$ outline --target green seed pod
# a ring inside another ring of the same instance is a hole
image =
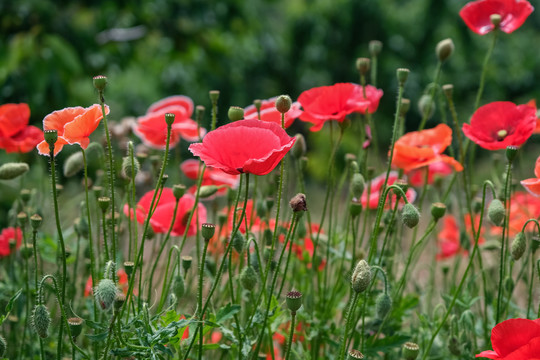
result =
[[[359,199],[360,199],[364,190],[365,186],[365,181],[363,176],[359,173],[354,173],[351,182],[351,187],[350,191],[354,198]]]
[[[125,261],[123,265],[124,265],[124,269],[128,277],[128,279],[130,279],[132,275],[134,268],[134,262],[130,261]]]
[[[114,301],[114,306],[115,310],[120,310],[124,304],[126,300],[126,296],[124,293],[118,292]]]
[[[232,122],[236,121],[241,120],[244,118],[244,109],[236,106],[231,106],[228,111],[228,116],[230,121]]]
[[[514,287],[514,281],[511,276],[506,276],[503,281],[504,285],[505,288],[508,293],[510,293],[513,291]]]
[[[359,72],[361,75],[365,75],[369,72],[370,68],[370,59],[368,58],[357,58],[356,63],[356,67]]]
[[[181,184],[177,184],[173,185],[173,194],[175,198],[176,199],[180,199],[185,193],[186,189],[185,185]]]
[[[379,55],[382,50],[383,46],[383,44],[381,41],[377,40],[373,40],[369,42],[369,49],[370,55],[375,57]]]
[[[243,252],[245,247],[246,241],[244,235],[237,231],[232,240],[233,244],[232,242],[233,247],[239,254]]]
[[[122,175],[127,179],[132,179],[132,175],[135,176],[137,175],[140,169],[140,164],[137,158],[133,157],[133,162],[132,164],[132,159],[129,157],[123,157],[122,166]]]
[[[419,222],[420,216],[420,214],[417,208],[413,205],[409,203],[406,203],[402,210],[402,220],[405,225],[410,228],[414,228]]]
[[[303,294],[298,291],[291,291],[286,294],[286,302],[289,309],[292,313],[296,313],[298,310],[302,305],[302,295]]]
[[[50,130],[45,130],[44,133],[44,138],[45,142],[49,145],[49,148],[54,147],[54,145],[58,139],[58,131],[54,129]]]
[[[501,226],[504,220],[505,216],[505,211],[503,203],[498,199],[493,199],[490,204],[488,208],[488,217],[493,224],[497,226]]]
[[[96,288],[94,292],[96,300],[102,309],[106,310],[110,308],[116,298],[116,295],[118,291],[114,281],[106,278],[101,280]]]
[[[356,201],[352,201],[350,205],[350,213],[353,218],[355,218],[360,215],[363,209],[361,202]]]
[[[173,113],[167,113],[163,116],[165,117],[165,121],[168,127],[172,126],[175,120],[175,114]]]
[[[71,154],[66,160],[63,167],[63,173],[65,177],[71,177],[75,175],[84,168],[84,165],[82,152],[74,152],[76,153]]]
[[[389,295],[388,294],[384,292],[377,296],[376,301],[376,312],[377,318],[383,320],[390,310],[392,305],[392,301]]]
[[[399,85],[402,86],[405,84],[408,78],[410,71],[409,69],[403,68],[398,68],[396,72]]]
[[[347,360],[353,360],[364,359],[364,355],[358,350],[354,349],[348,352],[348,355]]]
[[[13,162],[11,163],[7,163],[0,166],[0,180],[10,180],[16,178],[21,175],[25,173],[29,170],[29,165],[25,163],[17,163]]]
[[[249,266],[245,267],[240,275],[240,281],[244,289],[251,291],[254,289],[258,281],[258,277],[256,272],[254,268],[252,266]]]
[[[40,226],[42,222],[42,218],[39,214],[35,214],[30,217],[30,223],[33,229],[33,230],[37,231],[37,230]]]
[[[103,91],[105,88],[108,82],[107,77],[102,75],[98,75],[98,76],[93,77],[93,86],[99,91]]]
[[[524,253],[526,249],[526,238],[524,233],[523,232],[519,232],[515,237],[511,245],[511,254],[514,260],[516,260],[516,261],[520,259]]]
[[[369,285],[371,281],[371,269],[369,265],[366,261],[362,259],[357,264],[353,272],[351,279],[352,287],[357,293],[361,293],[366,290]]]
[[[209,96],[213,104],[217,103],[218,100],[220,95],[220,91],[218,90],[210,90],[209,92]]]
[[[275,105],[276,109],[281,113],[283,114],[289,111],[291,107],[292,103],[290,96],[286,95],[280,95],[276,100]]]
[[[411,342],[407,342],[403,345],[402,350],[402,357],[406,360],[415,360],[417,357],[419,353],[419,348],[418,344]]]
[[[215,232],[215,225],[210,223],[203,223],[201,227],[201,234],[205,241],[210,241],[210,239],[214,236]]]
[[[84,321],[84,320],[78,317],[74,317],[67,319],[68,325],[69,325],[72,338],[75,339],[81,334]]]
[[[32,322],[34,328],[37,334],[42,338],[47,338],[49,335],[48,331],[51,321],[50,314],[46,306],[41,304],[35,306],[32,317],[33,317]]]
[[[433,203],[431,207],[431,215],[433,216],[434,220],[437,220],[444,216],[446,211],[446,205],[442,203],[438,202],[434,203]]]
[[[181,261],[182,268],[185,270],[183,271],[187,273],[191,267],[192,263],[192,257],[190,256],[182,256]]]
[[[182,298],[185,293],[185,285],[183,277],[180,275],[175,275],[173,280],[172,289],[172,290],[174,294],[177,298]]]

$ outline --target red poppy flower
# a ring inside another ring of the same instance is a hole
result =
[[[299,96],[298,101],[301,104],[304,111],[300,116],[301,121],[311,122],[315,125],[310,128],[311,131],[319,131],[323,126],[326,121],[331,120],[343,121],[347,115],[356,112],[364,113],[367,111],[371,113],[377,110],[379,101],[383,94],[382,90],[379,90],[371,86],[366,86],[366,97],[364,97],[364,90],[362,86],[351,83],[338,83],[331,86],[324,86],[315,88],[305,91]]]
[[[11,252],[10,247],[10,242],[13,238],[16,242],[16,246],[17,250],[20,246],[22,241],[22,233],[20,228],[9,227],[2,230],[0,234],[0,258],[3,257],[9,256]]]
[[[262,100],[261,104],[260,115],[260,121],[266,121],[275,123],[281,127],[281,114],[275,107],[275,102],[278,97],[274,97],[267,100]],[[295,119],[299,117],[302,113],[299,102],[293,102],[290,109],[284,116],[284,123],[286,129],[292,124]],[[244,109],[244,119],[250,119],[257,120],[259,119],[257,111],[255,105],[250,105]]]
[[[27,104],[7,104],[0,106],[0,148],[6,150],[7,153],[17,152],[18,153],[24,153],[32,151],[38,143],[43,140],[43,134],[41,130],[34,126],[28,126],[30,114],[30,110]]]
[[[534,99],[527,102],[526,106],[527,105],[535,108],[537,117],[536,126],[533,132],[533,134],[540,134],[540,113],[539,113],[536,105],[536,101]]]
[[[474,142],[481,147],[488,150],[495,150],[504,149],[509,146],[519,146],[526,142],[533,132],[536,126],[537,121],[535,108],[528,105],[516,105],[511,102],[492,102],[481,107],[474,113],[469,124],[464,124],[462,128],[465,135]]]
[[[79,107],[71,107],[56,111],[46,116],[43,121],[43,126],[44,130],[57,130],[58,134],[58,139],[55,144],[54,155],[58,154],[66,144],[78,144],[85,150],[88,146],[90,141],[89,137],[92,132],[96,130],[103,116],[102,110],[100,104],[95,104],[87,108]],[[49,156],[49,146],[44,140],[37,145],[39,154]],[[106,114],[109,114],[109,107],[105,106]]]
[[[161,100],[151,105],[145,115],[138,118],[136,123],[133,128],[134,133],[148,146],[155,149],[161,150],[166,147],[167,129],[167,125],[165,121],[165,113],[171,113],[175,115],[175,119],[171,129],[170,142],[170,147],[174,147],[179,142],[181,138],[191,142],[199,140],[207,131],[203,128],[199,128],[197,123],[191,119],[194,107],[192,100],[188,96],[176,95]]]
[[[392,161],[392,165],[402,169],[406,172],[435,163],[441,162],[449,164],[457,171],[463,171],[462,165],[452,157],[442,154],[451,143],[452,139],[452,131],[450,127],[444,124],[438,124],[435,128],[412,132],[407,133],[397,140],[394,146],[394,152]]]
[[[232,188],[237,188],[240,180],[238,175],[233,175],[226,173],[222,170],[210,167],[207,167],[203,175],[202,186],[208,185],[225,186],[218,190],[218,194],[222,195],[226,193],[227,187]],[[194,159],[190,159],[183,162],[180,166],[181,171],[190,179],[197,180],[199,176],[200,162]],[[194,194],[197,189],[196,185],[189,189],[190,193]]]
[[[455,217],[451,215],[446,215],[443,219],[443,229],[439,232],[437,237],[438,241],[439,252],[436,256],[436,259],[439,260],[450,258],[464,251],[460,244],[460,232]]]
[[[150,223],[155,233],[167,233],[173,219],[173,215],[176,201],[171,188],[164,188],[151,219]],[[190,194],[186,194],[180,198],[175,221],[171,233],[174,237],[183,235],[186,229],[187,221],[195,203],[194,197]],[[138,222],[143,224],[149,211],[154,191],[149,191],[141,198],[136,207],[136,217]],[[206,208],[199,202],[197,211],[195,215],[198,217],[198,224],[206,223]],[[196,218],[193,218],[188,231],[189,236],[196,234],[197,228],[197,223]],[[129,216],[129,208],[126,204],[124,208],[124,213]]]
[[[251,173],[257,175],[266,175],[272,171],[291,148],[296,140],[294,137],[289,137],[281,127],[274,123],[255,120],[240,120],[235,122],[222,126],[208,133],[204,138],[202,143],[191,144],[189,149],[195,156],[199,156],[208,166],[218,168],[229,174]]]
[[[453,170],[452,166],[445,162],[440,161],[431,164],[426,167],[419,168],[411,171],[406,174],[410,185],[415,186],[423,186],[426,178],[426,171],[428,172],[427,177],[427,183],[432,184],[436,178],[447,176],[451,174]]]
[[[475,356],[492,359],[507,360],[540,360],[540,319],[533,320],[517,318],[504,321],[498,324],[492,329],[491,338],[491,342],[494,350],[486,350]]]
[[[503,32],[510,33],[519,28],[534,9],[528,1],[524,0],[478,0],[467,3],[460,11],[460,15],[463,20],[470,29],[477,34],[484,35],[492,31],[495,27],[491,21],[490,17],[494,14],[498,14],[502,17],[499,27]]]
[[[370,209],[376,209],[379,203],[379,199],[382,194],[381,188],[384,184],[386,173],[383,173],[371,181],[371,187],[369,193],[369,201],[368,198],[368,186],[365,188],[360,200],[363,207]],[[398,178],[398,173],[394,171],[390,171],[388,179],[387,186],[393,185]],[[406,196],[409,202],[413,203],[416,197],[416,193],[414,189],[410,188],[406,191]],[[396,200],[396,196],[391,191],[387,198],[387,204],[388,204],[388,199],[391,199],[392,208],[395,204]],[[404,200],[400,198],[400,203],[404,205]],[[388,207],[389,205],[385,205]]]

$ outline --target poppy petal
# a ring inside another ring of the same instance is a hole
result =
[[[493,328],[491,338],[494,351],[502,357],[505,357],[520,348],[527,345],[532,339],[540,337],[540,325],[528,319],[521,319],[510,319],[498,324]]]

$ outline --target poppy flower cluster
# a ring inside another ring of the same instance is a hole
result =
[[[28,104],[23,103],[19,104],[5,104],[0,107],[0,148],[6,150],[7,153],[26,153],[32,150],[43,138],[43,134],[41,130],[34,126],[28,125],[30,116],[30,110]]]
[[[10,243],[12,240],[15,241],[15,245],[17,249],[21,246],[22,238],[22,233],[20,228],[9,227],[2,230],[0,234],[0,258],[8,256],[11,254],[11,250]]]
[[[277,97],[274,97],[269,99],[261,101],[260,116],[260,121],[266,121],[275,123],[281,127],[281,118],[282,114],[276,109],[275,104]],[[295,119],[299,117],[302,113],[299,102],[293,102],[289,111],[284,114],[284,127],[287,128],[292,125]],[[250,105],[244,109],[244,119],[249,119],[258,120],[259,116],[255,105]]]
[[[492,329],[491,336],[491,342],[494,350],[483,351],[475,357],[503,360],[519,360],[523,359],[532,360],[536,360],[540,359],[540,319],[533,320],[517,318],[518,319],[509,319],[498,324]]]
[[[418,131],[410,132],[404,135],[395,142],[392,161],[392,165],[398,168],[402,169],[406,172],[436,163],[445,163],[451,166],[457,171],[462,171],[463,167],[458,161],[449,156],[442,154],[451,143],[452,139],[452,130],[447,124],[438,124],[435,128]]]
[[[238,175],[231,175],[219,169],[207,167],[204,172],[201,185],[205,186],[209,185],[226,186],[219,189],[217,193],[221,195],[226,194],[227,188],[237,188],[240,180]],[[187,178],[194,180],[198,180],[201,166],[199,161],[192,159],[187,159],[180,166],[181,170]],[[194,194],[197,189],[196,184],[189,189],[190,193]]]
[[[511,102],[504,102],[493,102],[480,107],[473,115],[469,124],[463,124],[462,130],[467,137],[481,147],[488,150],[494,150],[505,149],[509,146],[520,146],[526,142],[532,134],[536,126],[537,120],[535,107],[528,104],[520,105],[516,105]]]
[[[302,106],[303,112],[300,116],[300,120],[312,123],[311,131],[319,131],[323,126],[326,121],[335,120],[339,122],[343,122],[346,116],[355,112],[365,113],[367,112],[372,113],[377,110],[383,91],[372,86],[368,85],[365,89],[359,85],[351,83],[338,83],[331,86],[325,86],[313,88],[304,92],[299,96],[298,101]]]
[[[461,9],[460,16],[469,28],[474,32],[480,35],[484,35],[494,30],[495,26],[492,22],[491,15],[497,14],[501,16],[501,21],[498,26],[504,33],[511,33],[521,26],[534,9],[530,3],[526,0],[477,0],[468,3]]]
[[[151,105],[144,116],[138,117],[136,122],[133,127],[134,133],[142,140],[145,145],[155,149],[162,150],[166,148],[167,132],[167,125],[165,121],[165,114],[170,113],[176,115],[171,129],[170,144],[171,148],[178,144],[181,138],[190,142],[196,141],[203,137],[206,132],[205,128],[200,128],[196,122],[190,118],[193,114],[194,106],[193,101],[189,97],[181,95],[175,95],[163,99]]]
[[[266,175],[272,171],[292,147],[296,138],[288,136],[286,132],[278,125],[272,122],[253,120],[240,120],[220,127],[206,135],[201,143],[190,144],[189,149],[194,155],[199,157],[207,166],[217,168],[231,175],[237,175],[243,173],[249,173],[257,175]]]
[[[173,220],[173,215],[176,204],[176,199],[171,188],[164,188],[150,220],[150,224],[155,233],[167,233]],[[171,233],[174,236],[180,236],[184,234],[190,213],[193,209],[195,202],[195,198],[190,194],[186,194],[180,198],[176,215]],[[137,222],[143,224],[148,214],[154,193],[153,190],[144,194],[136,205],[135,214]],[[206,222],[207,217],[206,209],[203,204],[198,204],[195,216],[190,225],[187,235],[191,236],[196,234],[197,230],[197,223],[201,224]],[[124,209],[126,216],[130,215],[129,207],[125,204]]]
[[[370,188],[366,187],[361,197],[360,201],[363,207],[372,210],[377,208],[380,200],[380,196],[383,196],[382,187],[385,181],[386,173],[383,173],[372,180]],[[388,177],[387,186],[393,185],[399,178],[397,171],[391,171]],[[406,196],[408,201],[412,203],[416,198],[416,191],[410,187],[406,192]],[[387,202],[387,207],[391,207],[395,206],[396,200],[396,196],[391,191],[388,195]],[[400,206],[404,205],[404,200],[400,198]],[[369,197],[367,196],[369,191]],[[388,200],[390,198],[390,203]]]
[[[95,131],[103,117],[102,107],[98,104],[95,104],[87,108],[79,107],[71,107],[56,111],[46,116],[43,120],[43,130],[57,130],[58,138],[54,146],[54,155],[56,156],[62,149],[65,145],[78,144],[85,150],[88,146],[90,141],[89,136]],[[43,139],[37,146],[39,154],[48,156],[50,155],[49,146]],[[105,105],[105,111],[107,115],[110,112],[109,107]]]

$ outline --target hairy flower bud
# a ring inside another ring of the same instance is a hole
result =
[[[122,166],[122,175],[127,179],[133,180],[132,179],[132,175],[135,176],[137,175],[140,169],[140,164],[137,158],[133,157],[133,163],[131,157],[123,157]]]
[[[68,157],[64,163],[63,169],[63,173],[65,177],[71,177],[77,174],[77,173],[83,169],[84,165],[82,152],[75,152]]]
[[[303,155],[304,156],[307,150],[305,138],[301,133],[295,135],[296,140],[291,149],[291,152],[292,156],[296,159],[300,159]]]
[[[366,261],[362,259],[357,264],[352,274],[351,281],[353,289],[358,293],[361,293],[366,290],[369,285],[371,281],[371,269],[369,265]]]
[[[439,61],[443,62],[447,60],[452,54],[455,48],[453,41],[449,38],[448,38],[439,42],[436,47],[436,54],[439,60]]]
[[[504,220],[505,216],[505,211],[503,203],[498,199],[493,199],[490,204],[488,208],[488,217],[492,223],[496,225],[497,226],[501,226]]]
[[[389,295],[388,294],[384,292],[377,296],[376,300],[376,312],[377,318],[382,319],[387,315],[390,310],[392,305],[392,301]]]
[[[34,307],[32,318],[32,323],[35,330],[38,335],[42,338],[47,338],[49,335],[48,331],[51,321],[50,315],[48,310],[46,306],[42,304],[39,304]]]
[[[7,348],[7,343],[5,339],[5,338],[0,335],[0,358],[1,358],[5,355]]]
[[[15,178],[25,173],[29,170],[29,165],[25,163],[17,163],[13,162],[11,163],[7,163],[0,166],[0,180],[10,180]]]
[[[519,232],[515,237],[511,245],[511,254],[514,260],[516,260],[516,261],[520,259],[524,253],[526,249],[526,238],[524,233],[523,232]]]
[[[244,109],[236,106],[231,106],[228,111],[228,116],[230,121],[232,122],[236,121],[241,120],[244,118]]]
[[[286,95],[280,95],[276,100],[275,105],[276,109],[281,113],[283,114],[289,111],[291,107],[292,103],[290,96]]]
[[[115,300],[118,290],[113,280],[107,279],[102,279],[99,283],[97,287],[95,288],[94,293],[96,300],[102,309],[105,310],[109,309]]]
[[[258,281],[258,277],[257,274],[255,270],[252,266],[246,266],[242,271],[240,275],[240,281],[244,289],[249,290],[247,291],[252,291],[256,285]]]
[[[364,190],[365,186],[365,180],[361,173],[354,173],[352,177],[351,184],[351,192],[354,198],[359,199],[360,199]]]
[[[243,234],[239,232],[236,232],[232,240],[232,245],[233,247],[239,254],[243,252],[245,247],[246,241],[246,240]]]
[[[414,228],[419,222],[420,216],[420,214],[417,208],[413,205],[409,203],[406,203],[403,208],[401,215],[402,221],[406,226],[410,228]]]
[[[174,294],[177,298],[182,298],[185,293],[185,283],[183,277],[180,275],[175,275],[174,277],[172,286],[172,290]]]

